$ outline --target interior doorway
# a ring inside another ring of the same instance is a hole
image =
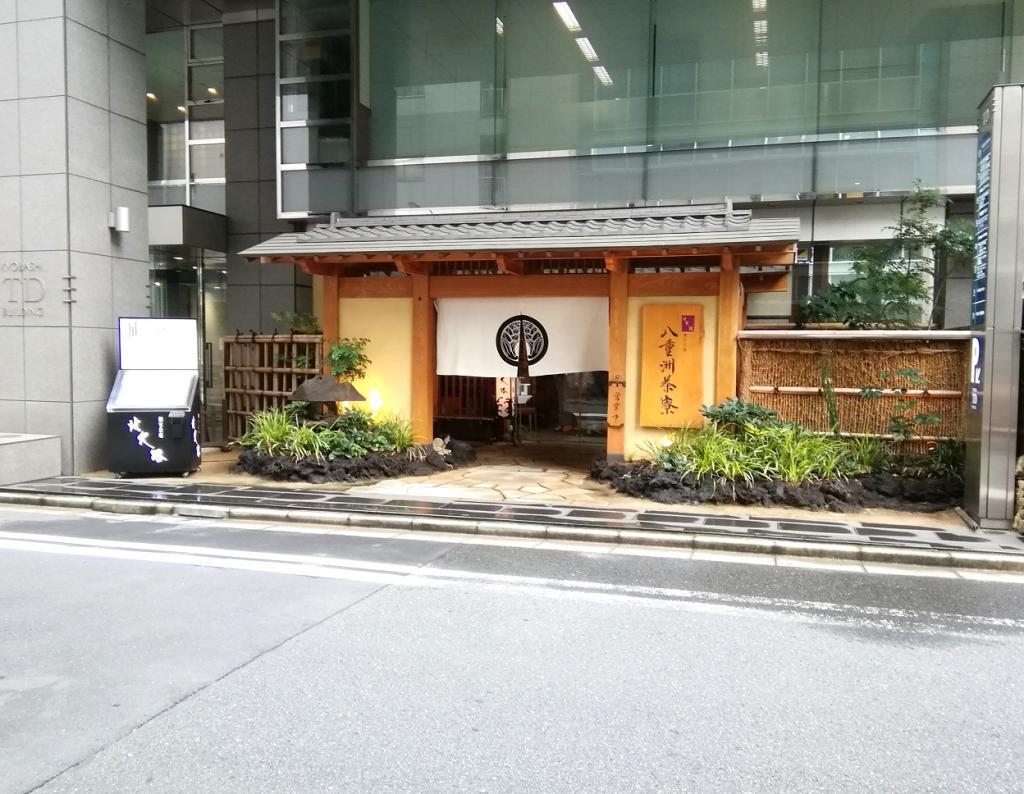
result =
[[[524,441],[585,443],[604,446],[607,439],[607,411],[608,373],[603,371],[586,372],[539,376],[531,379],[531,398],[518,406],[519,437]]]
[[[451,376],[437,376],[434,431],[436,436],[483,444],[524,447],[519,456],[533,460],[576,459],[589,463],[590,457],[600,455],[607,443],[607,416],[608,374],[605,370],[532,377],[519,385],[519,398],[512,397],[517,388],[515,379]],[[581,448],[574,453],[566,447]]]
[[[200,355],[202,378],[202,438],[204,442],[218,443],[224,440],[224,399],[222,338],[227,335],[227,275],[225,253],[205,249],[180,246],[150,248],[150,313],[152,317],[189,318],[198,320],[201,344]]]

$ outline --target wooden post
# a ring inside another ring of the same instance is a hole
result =
[[[739,269],[734,263],[732,254],[727,251],[720,255],[720,267],[717,322],[718,326],[717,341],[717,357],[715,400],[719,402],[736,395],[737,385],[737,336],[741,326],[743,309],[742,288]]]
[[[623,461],[625,454],[625,421],[628,302],[628,263],[616,257],[608,256],[606,260],[606,268],[609,272],[609,320],[608,369],[609,378],[607,414],[608,426],[606,454],[609,462]]]
[[[414,436],[417,442],[428,442],[433,439],[434,407],[434,393],[436,378],[436,332],[435,313],[429,293],[429,275],[411,274],[413,310],[412,335],[412,400],[411,417]]]
[[[325,359],[327,353],[334,341],[340,337],[339,288],[340,277],[335,275],[316,276],[321,279],[321,296],[320,317],[323,340],[320,369],[325,373],[330,374],[330,368]]]

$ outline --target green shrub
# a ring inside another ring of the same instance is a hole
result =
[[[713,424],[702,430],[684,429],[672,435],[667,445],[657,448],[648,447],[658,467],[684,475],[720,477],[732,480],[777,479],[792,483],[841,477],[862,472],[848,453],[848,442],[839,438],[814,434],[799,426],[786,424],[766,425],[744,424],[740,433],[730,433]]]
[[[883,440],[873,436],[859,436],[857,437],[843,437],[846,444],[846,454],[852,468],[858,473],[869,473],[875,471],[888,470],[892,456],[892,449]]]
[[[297,426],[294,416],[286,409],[269,409],[251,414],[247,419],[247,432],[237,440],[241,447],[250,448],[267,455],[280,455],[287,454],[289,439]]]
[[[394,413],[389,413],[377,422],[381,433],[386,437],[390,450],[396,452],[404,452],[411,448],[415,442],[411,422]]]
[[[365,352],[365,348],[369,344],[369,340],[365,338],[342,338],[332,344],[325,357],[325,362],[334,376],[349,380],[353,380],[365,377],[367,368],[372,362]]]
[[[735,434],[740,432],[747,426],[767,426],[780,424],[777,413],[762,406],[734,397],[714,406],[703,406],[700,413],[709,421],[711,425],[723,431]]]
[[[324,434],[312,425],[299,425],[294,427],[287,440],[284,453],[296,460],[311,457],[321,462],[329,451],[329,446]]]
[[[239,446],[268,455],[288,456],[298,460],[309,457],[319,461],[327,457],[361,457],[370,452],[393,453],[404,452],[414,447],[411,423],[392,413],[378,421],[367,411],[356,409],[345,410],[331,421],[301,422],[292,406],[281,409],[271,409],[254,413],[249,418],[247,432],[236,441]]]

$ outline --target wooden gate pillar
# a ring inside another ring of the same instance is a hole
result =
[[[625,454],[626,366],[627,352],[628,288],[628,262],[610,255],[606,260],[606,268],[609,272],[609,309],[608,372],[607,441],[606,454],[609,461],[623,461]]]
[[[737,337],[742,324],[744,307],[742,287],[738,265],[734,261],[732,254],[728,251],[721,253],[717,315],[717,354],[715,400],[720,402],[736,395],[737,385]]]
[[[409,273],[412,281],[412,346],[411,417],[413,433],[417,442],[428,442],[434,438],[434,394],[436,382],[436,318],[429,291],[429,276],[424,273]]]

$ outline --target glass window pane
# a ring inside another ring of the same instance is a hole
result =
[[[223,27],[219,25],[214,27],[194,29],[190,31],[190,58],[194,60],[203,60],[223,58]]]
[[[202,184],[191,186],[191,206],[220,214],[225,214],[225,184]]]
[[[321,31],[326,30],[345,29],[350,26],[351,4],[346,0],[280,0],[280,27],[282,34]]]
[[[350,55],[350,39],[348,35],[341,35],[331,37],[284,41],[281,45],[281,54],[280,73],[282,77],[301,77],[348,74],[351,70]]]
[[[842,131],[950,126],[976,124],[976,106],[992,84],[999,82],[1002,57],[1002,6],[977,0],[906,0],[899,4],[899,13],[893,13],[892,3],[881,0],[865,0],[856,4],[831,0],[824,0],[822,7],[822,131]]]
[[[223,119],[201,120],[197,120],[193,117],[190,121],[189,127],[190,135],[192,140],[199,140],[225,137],[224,124]]]
[[[288,164],[340,164],[349,162],[351,158],[351,141],[349,125],[333,125],[316,127],[286,128],[281,130],[282,162]]]
[[[548,0],[523,0],[505,5],[502,14],[506,67],[507,146],[512,152],[572,149],[584,154],[599,150],[647,143],[647,111],[650,77],[650,20],[648,3],[626,3],[619,0],[573,0],[570,6],[576,23],[563,21]]]
[[[363,101],[369,103],[371,157],[378,159],[412,156],[469,155],[496,152],[495,129],[496,22],[493,3],[470,3],[463,0],[369,0],[369,96]]]
[[[281,85],[282,120],[320,120],[349,118],[351,110],[351,85],[349,80],[338,81]]]
[[[185,126],[183,121],[168,123],[149,121],[147,127],[148,149],[148,177],[149,181],[178,180],[185,180]]]
[[[189,99],[194,102],[204,102],[218,100],[223,97],[223,63],[189,67]]]
[[[669,146],[693,143],[811,133],[816,130],[818,83],[817,71],[818,0],[788,0],[784,2],[707,3],[696,0],[656,4],[656,34],[651,141]]]
[[[224,144],[203,144],[190,146],[190,167],[192,179],[224,178],[225,174],[224,165]]]
[[[284,212],[301,212],[328,213],[332,211],[345,211],[351,207],[351,171],[347,168],[327,168],[307,171],[289,171],[281,172],[282,203]]]

